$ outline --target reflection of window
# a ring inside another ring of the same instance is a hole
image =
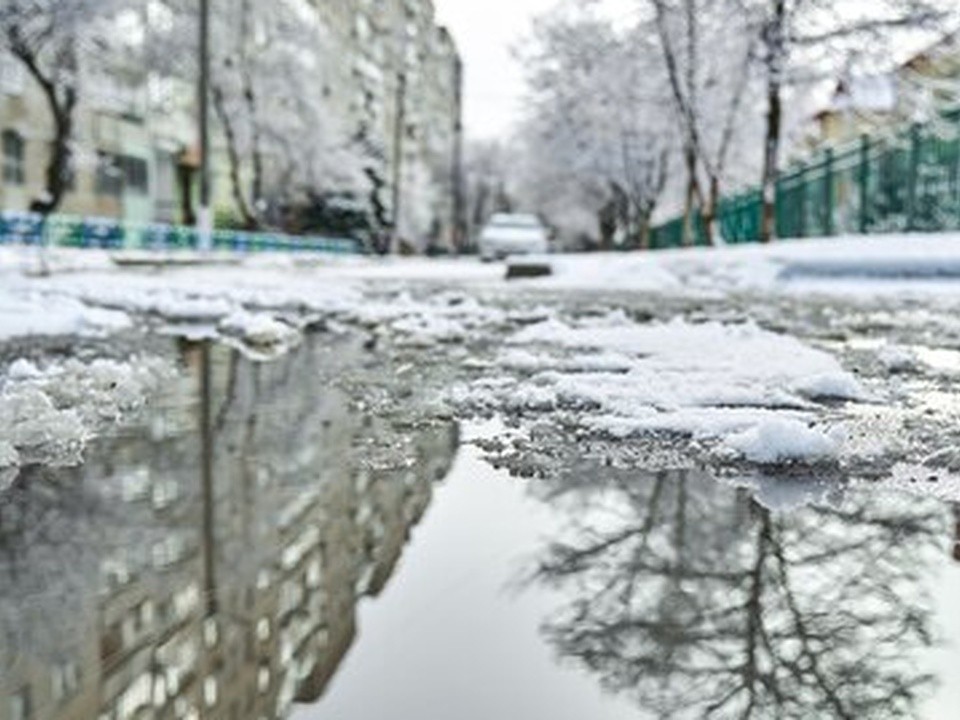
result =
[[[53,666],[51,673],[51,682],[53,697],[55,701],[59,703],[72,696],[78,691],[80,679],[78,666],[72,662],[66,662]]]
[[[31,698],[29,688],[25,688],[18,693],[12,696],[10,706],[11,716],[12,720],[30,720],[32,713]]]
[[[21,134],[12,130],[5,130],[2,136],[3,168],[3,181],[8,183],[21,185],[25,183],[25,142]]]

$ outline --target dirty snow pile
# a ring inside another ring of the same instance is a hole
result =
[[[52,297],[34,292],[16,292],[0,289],[0,341],[40,335],[59,335],[98,336],[130,327],[130,321],[126,314],[88,306],[78,300],[67,297]]]
[[[297,313],[338,311],[350,307],[361,298],[349,285],[322,282],[308,274],[286,273],[230,267],[211,267],[192,269],[172,270],[150,275],[125,272],[64,276],[58,276],[37,284],[47,292],[72,296],[94,305],[177,321],[202,320],[219,321],[239,309]]]
[[[40,367],[24,358],[14,362],[0,381],[0,470],[40,462],[55,466],[71,466],[79,463],[86,443],[104,429],[121,421],[126,415],[139,409],[175,376],[176,370],[167,362],[149,358],[134,358],[129,363],[101,359],[87,364],[75,359]]]
[[[493,329],[507,321],[509,315],[501,309],[481,303],[475,298],[458,292],[448,291],[433,294],[423,299],[417,299],[408,292],[401,292],[387,300],[372,300],[356,305],[342,315],[344,319],[371,330],[395,335],[400,346],[415,348],[427,348],[440,344],[460,343],[482,331]]]
[[[300,340],[300,333],[295,327],[274,317],[268,313],[255,313],[240,309],[221,320],[218,326],[219,331],[228,341],[233,340],[239,341],[242,347],[269,357],[270,353],[281,353],[296,346]]]
[[[322,317],[347,311],[361,303],[362,295],[348,284],[322,282],[306,273],[210,266],[149,273],[126,271],[103,272],[98,270],[32,278],[11,275],[1,279],[9,289],[0,293],[0,340],[33,335],[90,335],[96,330],[108,331],[128,329],[136,318],[148,321],[146,326],[208,337],[222,336],[256,357],[272,358],[297,345],[301,330]]]
[[[604,317],[569,322],[555,317],[515,332],[494,365],[495,371],[469,385],[455,387],[448,396],[454,404],[477,411],[502,411],[525,414],[568,412],[566,418],[584,431],[620,438],[664,434],[718,442],[722,449],[757,463],[813,462],[837,458],[843,443],[843,428],[815,426],[815,420],[826,402],[852,402],[869,400],[860,383],[831,356],[792,338],[765,330],[753,324],[693,323],[680,319],[665,323],[637,324],[618,310]]]
[[[960,290],[960,233],[923,233],[841,237],[822,239],[786,240],[769,245],[747,244],[707,249],[685,249],[660,251],[653,253],[613,253],[551,257],[554,277],[534,282],[547,287],[668,293],[711,294],[738,292],[820,292],[847,294],[880,294],[894,292],[932,292],[957,295]]]

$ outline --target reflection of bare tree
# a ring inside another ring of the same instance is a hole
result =
[[[946,529],[948,514],[936,503],[913,500],[908,507],[872,493],[850,497],[839,507],[812,507],[787,515],[771,515],[747,494],[687,473],[664,473],[647,480],[605,469],[603,483],[567,479],[546,492],[550,502],[570,506],[572,521],[569,537],[549,548],[538,569],[537,578],[569,594],[569,601],[544,630],[563,656],[575,659],[596,673],[610,689],[632,693],[642,705],[663,717],[854,718],[911,716],[932,679],[916,669],[916,651],[931,644],[930,615],[923,588],[925,572]]]
[[[953,559],[960,562],[960,504],[955,504],[951,507],[953,508],[954,524],[954,541],[952,553]]]

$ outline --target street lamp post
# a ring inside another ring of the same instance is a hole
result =
[[[211,208],[209,113],[210,38],[210,0],[200,0],[199,45],[199,99],[200,173],[200,199],[197,223],[200,250],[207,251],[212,250],[212,234],[213,228]]]

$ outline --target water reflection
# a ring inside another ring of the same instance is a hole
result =
[[[181,352],[189,372],[167,391],[164,407],[90,448],[84,467],[67,470],[25,468],[0,503],[0,720],[166,717],[272,718],[284,716],[294,700],[311,701],[320,696],[354,638],[357,599],[381,592],[412,529],[430,502],[433,484],[445,476],[457,447],[457,432],[451,425],[399,430],[386,419],[359,412],[331,380],[357,360],[358,348],[323,337],[275,364],[256,364],[223,347],[184,345]]]
[[[732,488],[691,472],[662,473],[645,479],[633,472],[584,467],[538,489],[544,499],[569,516],[569,528],[540,558],[535,578],[559,590],[564,604],[543,629],[560,654],[595,672],[609,689],[631,694],[642,707],[661,717],[854,718],[915,716],[934,683],[918,662],[922,652],[933,644],[932,600],[926,593],[934,567],[943,566],[945,541],[953,536],[951,510],[936,501],[857,492],[787,514],[773,513],[761,506],[747,490]]]

